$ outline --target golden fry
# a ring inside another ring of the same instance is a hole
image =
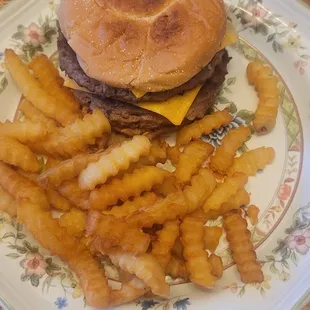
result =
[[[142,165],[155,165],[158,163],[165,163],[167,159],[167,149],[168,145],[165,141],[158,139],[154,139],[156,140],[151,141],[151,146],[149,154],[140,158],[139,163]]]
[[[102,154],[97,162],[90,163],[81,173],[79,177],[79,182],[81,189],[86,190],[90,190],[94,189],[96,185],[105,183],[109,177],[114,176],[120,171],[128,169],[130,164],[138,161],[141,156],[144,156],[149,154],[151,146],[149,139],[144,136],[134,136],[131,140],[125,141],[118,147],[113,148],[106,152]]]
[[[214,151],[214,147],[211,145],[200,140],[196,140],[198,141],[193,141],[188,144],[184,149],[183,153],[180,154],[179,160],[176,166],[176,170],[174,173],[178,183],[183,186],[189,183],[193,175],[198,172],[198,171],[201,166]]]
[[[157,237],[158,237],[156,241],[152,243],[152,249],[151,254],[154,256],[164,270],[166,268],[171,258],[171,251],[177,238],[179,235],[179,224],[180,224],[178,220],[173,220],[175,221],[168,221],[163,225],[163,229],[161,230],[157,233]]]
[[[82,191],[79,186],[77,178],[72,180],[63,182],[57,189],[61,195],[68,199],[69,201],[77,207],[83,210],[85,210],[89,209],[89,200],[90,192],[88,191]]]
[[[214,130],[227,125],[232,121],[232,117],[226,109],[225,110],[213,113],[213,114],[205,116],[205,117],[189,125],[182,128],[179,132],[177,138],[176,145],[180,146],[188,144],[192,140],[198,139],[204,134],[210,134]]]
[[[246,220],[242,218],[238,211],[232,211],[224,216],[224,220],[223,225],[226,232],[226,237],[230,247],[234,261],[241,276],[241,281],[245,283],[252,283],[263,282],[264,276],[261,269],[261,265],[256,261],[256,254],[254,250],[253,245],[250,240],[251,236],[250,232],[247,228],[247,224]]]
[[[214,227],[216,226],[210,227],[206,226],[204,227],[205,231],[204,240],[206,249],[212,251],[210,252],[215,252],[215,251],[219,244],[220,239],[222,235],[223,229],[222,227]]]
[[[89,306],[100,308],[109,306],[110,302],[109,298],[112,291],[109,286],[103,270],[96,258],[93,257],[84,244],[68,234],[65,229],[59,226],[57,219],[53,219],[51,213],[45,211],[38,205],[32,204],[24,200],[18,208],[18,220],[23,223],[43,247],[51,251],[52,255],[57,255],[64,261],[68,263],[69,267],[77,276],[85,296],[86,302]]]
[[[175,145],[176,146],[170,147],[170,145],[167,149],[167,154],[168,158],[171,162],[174,166],[175,165],[178,163],[180,156],[182,153],[179,149],[179,147]]]
[[[163,270],[153,256],[149,254],[138,254],[136,255],[132,253],[122,253],[119,251],[114,251],[108,254],[113,264],[120,267],[123,270],[138,277],[140,279],[148,286],[155,295],[166,297],[170,296],[170,289],[169,285],[165,281],[165,275]]]
[[[166,197],[170,194],[177,191],[179,188],[176,184],[176,180],[174,176],[172,175],[164,180],[162,183],[156,185],[153,189],[153,190],[157,195]]]
[[[86,114],[83,119],[77,119],[74,123],[63,128],[60,128],[56,131],[48,135],[45,140],[37,144],[32,144],[31,146],[36,152],[53,156],[58,155],[67,158],[76,155],[86,148],[89,144],[93,144],[96,142],[96,138],[101,137],[105,133],[110,131],[111,129],[109,122],[102,111],[98,110],[94,110],[92,114]]]
[[[39,110],[29,101],[27,99],[23,99],[18,108],[23,114],[26,118],[28,120],[34,123],[39,123],[44,124],[44,125],[50,132],[54,131],[57,127],[57,122],[53,119],[47,117]]]
[[[141,208],[144,208],[150,206],[155,203],[155,202],[158,198],[155,194],[151,192],[147,192],[142,196],[135,197],[132,201],[128,200],[124,204],[120,206],[115,206],[111,208],[113,209],[106,211],[101,212],[106,215],[111,215],[115,217],[115,218],[119,218],[126,217],[132,214]]]
[[[277,77],[273,75],[271,68],[256,60],[256,61],[250,63],[247,68],[247,76],[250,84],[254,85],[258,93],[259,101],[257,109],[255,113],[255,118],[253,122],[253,126],[255,130],[258,134],[266,134],[270,132],[275,126],[280,102],[279,96],[280,92],[278,85],[279,81]]]
[[[60,194],[57,190],[50,185],[49,185],[45,187],[45,192],[49,203],[52,208],[62,211],[67,211],[73,208],[74,207],[72,203],[66,198]]]
[[[58,220],[60,226],[65,228],[67,232],[68,233],[73,236],[78,238],[82,237],[84,230],[85,232],[87,221],[87,217],[86,213],[80,210],[73,208],[68,212],[63,214]]]
[[[217,256],[216,254],[212,253],[209,258],[209,261],[212,267],[212,274],[218,279],[222,278],[224,269],[223,264],[221,257]]]
[[[183,254],[184,248],[181,242],[180,238],[177,238],[175,242],[171,251],[172,255],[173,255],[178,258],[181,259],[183,259]]]
[[[0,186],[0,211],[2,211],[8,213],[11,217],[15,217],[17,214],[17,208],[18,204],[14,198],[9,194]]]
[[[0,176],[1,174],[0,182],[0,186],[7,192],[12,196],[19,202],[24,199],[29,199],[33,203],[39,204],[42,208],[49,209],[48,201],[43,189],[39,188],[34,182],[23,176],[2,162],[0,160]]]
[[[0,160],[1,160],[8,164],[19,167],[26,171],[36,172],[40,170],[40,165],[38,160],[35,154],[26,146],[22,144],[17,140],[9,137],[0,137]]]
[[[216,181],[212,171],[206,168],[203,168],[199,170],[198,174],[192,177],[191,185],[184,188],[184,194],[188,203],[189,210],[188,213],[192,213],[202,206],[206,200],[212,193],[216,186]]]
[[[50,183],[58,187],[63,181],[71,180],[78,176],[81,171],[86,168],[89,163],[97,161],[100,157],[100,154],[95,154],[81,154],[74,157],[65,161],[63,161],[51,168],[47,170],[42,174],[40,175],[39,179],[40,183]]]
[[[257,206],[253,205],[250,205],[247,210],[247,214],[249,218],[252,225],[256,225],[258,222],[258,215],[260,210]]]
[[[44,187],[45,195],[46,195],[49,205],[53,208],[62,211],[67,211],[75,207],[51,185],[49,184],[45,186]],[[42,187],[38,180],[38,174],[36,173],[32,173],[26,172],[22,170],[17,171],[23,176],[32,181],[40,187]]]
[[[235,158],[231,167],[228,169],[227,174],[231,176],[236,172],[241,172],[249,176],[255,176],[258,170],[263,169],[274,160],[275,152],[273,148],[269,147],[261,147],[244,153],[239,157]]]
[[[192,282],[196,284],[205,288],[211,288],[215,286],[216,281],[216,277],[212,275],[212,267],[208,260],[208,256],[204,246],[204,222],[197,219],[193,217],[187,216],[183,221],[180,227],[181,233],[181,241],[184,247],[184,251],[183,254],[186,261],[186,267],[189,273],[189,277]]]
[[[242,126],[235,129],[230,130],[226,136],[223,139],[220,146],[216,150],[214,155],[211,159],[211,163],[210,163],[212,170],[217,171],[225,175],[226,170],[233,164],[233,161],[237,151],[248,138],[251,134],[250,128]]]
[[[143,209],[140,209],[126,219],[126,222],[133,226],[140,227],[151,227],[155,224],[162,224],[168,221],[173,220],[184,217],[188,213],[188,208],[187,203],[183,194],[181,191],[178,191],[169,195],[165,198],[159,200],[152,205]]]
[[[98,189],[91,190],[90,199],[90,205],[92,209],[103,210],[107,209],[108,206],[114,205],[120,200],[125,201],[132,197],[139,196],[142,192],[146,191],[150,191],[154,185],[161,183],[164,179],[170,175],[170,173],[162,169],[155,167],[150,166],[146,166],[139,169],[134,170],[133,174],[125,174],[123,178],[121,179],[114,178],[109,184],[105,184]]]
[[[5,49],[5,63],[7,68],[15,81],[27,100],[29,100],[33,105],[47,116],[55,120],[61,124],[66,125],[74,122],[77,118],[77,114],[64,105],[55,98],[51,96],[42,89],[39,83],[30,73],[27,67],[16,54],[12,49]]]
[[[174,256],[172,256],[166,268],[166,274],[167,274],[174,278],[183,278],[184,280],[188,280],[188,272],[186,268],[185,261],[184,259],[181,259]]]
[[[223,215],[226,213],[227,213],[232,210],[237,210],[242,206],[244,206],[250,203],[250,197],[246,190],[243,188],[241,188],[234,196],[229,199],[229,201],[221,205],[219,215],[217,216]]]
[[[97,226],[94,233],[98,238],[96,243],[100,244],[101,253],[108,253],[112,249],[118,248],[125,252],[140,253],[145,253],[150,245],[150,235],[143,233],[140,229],[130,226],[127,222],[120,219],[116,219],[112,216],[108,216],[102,215],[99,219]],[[91,229],[87,228],[87,232],[91,231]]]
[[[52,119],[47,117],[39,110],[29,101],[27,99],[23,99],[19,106],[18,107],[19,111],[21,111],[26,118],[28,120],[34,123],[39,123],[44,125],[50,132],[54,131],[57,127],[57,125],[56,121]]]
[[[110,306],[114,306],[113,307],[127,303],[135,301],[138,298],[143,296],[147,293],[148,289],[143,281],[134,276],[130,281],[122,283],[122,288],[119,290],[113,290],[111,293],[111,298],[110,296],[111,301],[112,301]]]
[[[24,143],[32,142],[36,142],[37,140],[41,140],[47,135],[48,131],[44,124],[42,123],[34,123],[27,120],[23,122],[19,121],[13,122],[7,121],[4,123],[0,123],[0,134],[1,136],[5,136],[13,138],[15,138],[21,142]]]
[[[244,187],[248,180],[248,178],[245,174],[239,173],[235,173],[234,175],[225,179],[224,183],[221,183],[217,186],[208,199],[205,203],[203,207],[204,212],[206,213],[211,210],[214,211],[220,211],[220,208],[222,204],[229,201],[230,198],[237,194],[238,190]]]
[[[70,89],[65,87],[61,84],[59,82],[61,78],[59,74],[59,71],[55,68],[53,64],[46,55],[42,54],[37,56],[32,60],[28,66],[33,72],[34,77],[38,79],[43,89],[50,95],[55,98],[64,105],[74,112],[79,112],[80,106]]]
[[[45,169],[47,170],[52,168],[58,165],[62,162],[60,159],[58,159],[51,157],[45,156],[47,157],[45,165]]]

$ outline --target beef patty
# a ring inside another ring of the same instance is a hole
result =
[[[74,90],[74,94],[81,103],[91,109],[98,108],[103,110],[110,122],[114,130],[128,135],[145,134],[151,137],[174,130],[177,127],[171,123],[168,119],[158,114],[139,107],[138,105],[132,104],[86,92]],[[202,118],[210,108],[212,108],[215,102],[217,93],[225,79],[225,75],[227,74],[227,65],[230,59],[226,50],[223,53],[222,61],[216,66],[212,75],[203,86],[187,114],[182,125],[186,124],[195,119]]]
[[[129,89],[125,89],[113,87],[87,76],[81,67],[78,61],[75,53],[70,46],[59,28],[58,46],[59,58],[61,70],[65,71],[68,76],[76,82],[79,86],[83,87],[92,93],[109,98],[111,98],[130,103],[135,103],[147,101],[164,101],[175,96],[175,95],[183,93],[194,88],[199,85],[205,84],[215,73],[216,68],[226,62],[228,58],[226,50],[222,50],[215,54],[215,55],[209,64],[204,68],[194,77],[184,84],[174,89],[162,92],[150,93],[145,94],[144,96],[138,99]]]

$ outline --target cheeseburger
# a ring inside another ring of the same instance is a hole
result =
[[[61,68],[67,75],[66,85],[71,88],[81,103],[91,109],[98,108],[102,109],[110,121],[114,130],[128,135],[143,134],[153,137],[203,117],[215,103],[217,92],[225,79],[229,57],[225,47],[235,42],[236,36],[227,20],[225,8],[222,0],[62,0],[59,9],[59,29],[58,48]]]

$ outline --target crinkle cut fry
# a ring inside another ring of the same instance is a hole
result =
[[[168,145],[165,141],[158,139],[156,139],[151,141],[151,146],[149,154],[140,158],[139,161],[142,165],[155,165],[158,163],[165,163],[165,162],[167,158],[167,149]]]
[[[45,54],[40,54],[42,55],[37,56],[32,60],[28,66],[32,70],[34,75],[39,81],[45,91],[68,107],[71,111],[78,112],[80,108],[80,106],[78,102],[69,88],[64,87],[63,84],[64,80],[60,77],[59,72]]]
[[[40,183],[51,182],[54,186],[58,186],[64,181],[71,180],[78,176],[81,171],[86,168],[89,163],[97,161],[100,157],[100,153],[93,154],[80,154],[70,159],[61,162],[55,166],[47,170],[42,174],[40,175],[39,179]]]
[[[203,134],[210,134],[213,130],[218,129],[222,126],[226,126],[232,121],[232,117],[226,108],[225,110],[214,113],[206,116],[200,120],[196,121],[189,125],[182,128],[179,132],[177,138],[176,144],[179,146],[188,144],[191,140],[195,139],[199,139]]]
[[[191,180],[191,185],[185,187],[184,192],[189,208],[188,213],[191,213],[195,211],[200,208],[216,187],[216,180],[211,170],[205,168],[201,168],[197,175],[193,176]]]
[[[57,189],[60,194],[66,198],[74,205],[79,208],[83,210],[88,210],[89,208],[89,203],[90,191],[82,191],[79,186],[77,178],[74,179],[69,181],[64,181]]]
[[[81,173],[79,177],[79,182],[81,189],[86,190],[90,190],[94,189],[96,185],[103,184],[106,182],[109,177],[116,176],[119,171],[126,170],[129,168],[130,164],[138,161],[141,156],[145,156],[149,154],[151,146],[151,144],[148,138],[144,136],[137,135],[130,140],[126,140],[119,146],[111,149],[103,153],[100,157],[98,161],[89,164]]]
[[[40,170],[40,165],[37,157],[27,146],[22,144],[17,140],[13,138],[0,136],[0,159],[8,164],[16,166],[21,168],[26,171],[37,172]]]
[[[167,197],[170,194],[179,190],[179,186],[176,183],[176,179],[174,175],[169,176],[171,177],[165,179],[162,183],[158,184],[152,189],[155,194],[156,192],[156,195],[161,196]]]
[[[235,156],[237,151],[248,138],[251,134],[251,130],[247,127],[241,126],[240,127],[230,130],[226,136],[223,139],[220,146],[217,148],[213,157],[211,157],[211,163],[210,163],[212,170],[225,174],[226,170],[233,164],[233,160]]]
[[[265,169],[266,165],[271,163],[274,159],[275,155],[275,150],[271,147],[259,147],[261,148],[254,149],[247,152],[243,153],[240,157],[234,158],[232,166],[228,169],[227,174],[232,176],[236,172],[240,172],[244,173],[249,176],[255,176],[258,170]]]
[[[155,185],[163,182],[164,179],[170,176],[170,173],[162,169],[156,167],[150,166],[147,166],[134,170],[132,174],[125,174],[122,179],[113,178],[111,182],[102,186],[98,189],[91,190],[90,199],[90,205],[92,209],[100,210],[104,210],[108,208],[108,206],[114,205],[120,200],[125,201],[129,198],[139,196],[142,192],[146,191],[150,191],[153,187]]]
[[[14,198],[9,194],[0,186],[0,211],[2,211],[8,213],[10,216],[15,217],[17,214],[17,208],[18,204]]]
[[[176,165],[178,163],[180,156],[182,152],[180,151],[178,146],[176,145],[174,146],[169,146],[167,149],[167,156],[169,160],[170,160],[173,165]]]
[[[70,269],[76,273],[85,296],[86,302],[89,306],[101,308],[102,307],[108,307],[110,304],[110,298],[111,291],[108,285],[104,272],[95,258],[90,253],[84,245],[76,239],[68,234],[65,229],[59,226],[57,220],[52,218],[51,213],[45,211],[38,205],[31,203],[27,200],[21,202],[18,208],[18,219],[21,223],[25,224],[28,229],[40,243],[45,248],[51,251],[55,255],[59,256],[63,260],[68,263]]]
[[[182,186],[189,183],[193,175],[196,174],[201,166],[213,152],[215,148],[210,144],[199,140],[195,141],[191,141],[184,149],[183,153],[180,154],[179,160],[176,166],[176,170],[174,174],[177,180],[176,181]]]
[[[131,227],[127,222],[120,219],[116,219],[112,216],[102,215],[99,219],[94,235],[100,238],[100,242],[101,250],[109,251],[110,249],[118,247],[124,252],[139,253],[144,253],[147,251],[150,244],[150,236],[144,233],[139,229],[135,227]],[[91,228],[86,230],[91,233]]]
[[[50,118],[49,118],[32,104],[31,102],[24,98],[20,104],[18,108],[22,112],[26,119],[35,123],[37,122],[40,123],[44,124],[48,130],[50,132],[56,129],[57,127],[57,123],[54,119]]]
[[[87,148],[87,146],[95,143],[97,138],[102,136],[105,132],[110,132],[111,127],[109,122],[102,111],[97,109],[92,112],[94,113],[84,115],[83,120],[77,119],[75,122],[48,135],[44,141],[42,141],[38,144],[32,144],[30,148],[34,149],[37,153],[40,153],[54,156],[57,155],[65,158],[69,158],[79,153]]]
[[[212,267],[208,260],[208,255],[204,247],[204,236],[205,232],[204,227],[204,222],[194,217],[187,216],[184,219],[180,227],[181,235],[181,241],[184,247],[184,251],[183,254],[186,261],[186,267],[189,273],[189,277],[192,282],[196,284],[205,288],[211,288],[215,286],[216,281],[216,277],[212,275]]]
[[[120,251],[116,250],[109,253],[108,254],[113,264],[120,267],[121,269],[134,275],[140,279],[143,280],[147,287],[149,287],[154,294],[159,296],[168,297],[170,294],[170,289],[169,285],[165,281],[165,275],[164,271],[156,260],[152,255],[148,254],[138,254],[136,255],[132,253],[123,253]]]
[[[206,214],[209,210],[216,211],[220,211],[220,209],[221,205],[227,202],[229,202],[229,199],[237,194],[238,190],[244,187],[248,180],[248,178],[245,174],[239,173],[235,173],[232,177],[227,177],[223,183],[218,184],[203,206],[203,209]]]
[[[175,221],[169,221],[165,223],[164,222],[163,229],[158,232],[157,235],[157,239],[156,241],[152,243],[152,249],[151,253],[157,260],[161,266],[161,267],[165,269],[169,262],[171,257],[171,251],[177,238],[179,235],[179,226],[180,222],[177,220],[173,220]]]
[[[24,95],[26,99],[30,101],[37,108],[41,111],[48,117],[54,119],[62,125],[66,125],[74,122],[78,115],[67,107],[61,104],[59,101],[48,94],[42,89],[40,85],[30,73],[27,67],[16,54],[12,49],[5,49],[5,62],[6,66],[13,78],[16,83]]]
[[[259,98],[259,102],[255,114],[255,118],[253,122],[253,126],[257,134],[263,135],[268,133],[275,127],[276,121],[280,100],[279,96],[280,92],[278,85],[279,79],[273,75],[272,70],[269,66],[265,65],[257,60],[250,63],[247,68],[247,76],[250,84],[254,85],[258,93]]]
[[[103,211],[102,213],[106,215],[111,215],[115,217],[115,218],[119,218],[126,217],[132,214],[141,208],[148,207],[146,206],[151,206],[158,198],[155,194],[151,192],[148,192],[143,195],[138,197],[135,197],[131,202],[130,200],[126,201],[123,205],[119,206],[115,206],[110,209],[112,210]]]
[[[18,173],[2,162],[0,160],[0,186],[18,201],[27,198],[33,203],[39,204],[42,208],[49,209],[48,201],[43,189],[39,188],[35,183],[23,176]]]
[[[236,264],[241,277],[242,282],[247,283],[252,283],[263,282],[264,278],[263,273],[261,269],[261,265],[257,262],[256,258],[256,254],[252,243],[250,239],[251,238],[251,234],[247,228],[247,222],[242,217],[238,211],[232,211],[225,215],[223,225],[226,232],[226,237],[230,247],[232,254],[234,260]]]
[[[188,272],[186,268],[184,259],[181,259],[172,255],[172,256],[166,268],[166,273],[172,277],[175,278],[182,278],[185,280],[189,279],[188,278]]]
[[[152,206],[140,209],[130,216],[126,218],[126,222],[133,226],[142,228],[143,227],[151,227],[155,224],[162,224],[170,220],[174,220],[179,218],[183,218],[188,212],[188,206],[184,195],[181,191],[177,191],[179,192],[172,193],[163,199],[161,199],[154,203]]]
[[[38,122],[33,122],[26,120],[22,122],[20,121],[11,122],[7,120],[5,123],[0,123],[0,136],[4,136],[18,139],[22,143],[34,142],[39,141],[45,138],[48,132],[48,130],[44,123]]]
[[[73,208],[68,212],[62,214],[58,220],[59,225],[62,227],[66,228],[67,232],[68,233],[73,236],[78,238],[82,237],[84,232],[86,229],[87,221],[87,217],[86,213],[78,209]]]
[[[112,302],[114,307],[120,305],[134,301],[138,298],[144,295],[149,290],[145,285],[145,283],[138,278],[134,276],[129,282],[126,282],[122,284],[122,288],[119,290],[113,290],[111,293],[111,298],[110,298]]]

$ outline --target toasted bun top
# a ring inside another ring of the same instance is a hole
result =
[[[222,0],[62,0],[58,15],[61,29],[71,46],[78,56],[79,61],[85,73],[91,77],[116,87],[125,88],[136,88],[143,91],[156,92],[174,88],[185,83],[207,65],[220,47],[226,28],[226,13]]]

